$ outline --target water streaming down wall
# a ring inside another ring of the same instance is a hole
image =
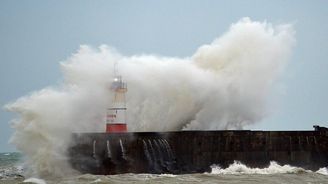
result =
[[[143,146],[145,147],[143,147],[145,155],[146,155],[147,161],[149,165],[149,167],[153,167],[153,161],[151,156],[150,153],[149,149],[145,140],[141,140],[143,141]]]
[[[313,170],[328,166],[328,129],[317,126],[315,131],[250,131],[246,130],[242,131],[191,131],[169,132],[141,132],[119,133],[112,134],[104,133],[92,133],[74,134],[71,148],[69,149],[70,161],[73,168],[83,173],[102,174],[137,173],[172,173],[176,174],[205,172],[210,171],[211,164],[217,164],[223,168],[227,167],[236,160],[241,162],[250,167],[267,167],[271,161],[276,161],[282,165],[287,164]]]
[[[119,141],[120,145],[122,158],[125,160],[127,160],[125,148],[124,148],[122,140],[120,139]]]
[[[143,140],[144,148],[144,153],[147,159],[148,169],[160,173],[164,171],[164,172],[168,172],[172,171],[172,166],[174,163],[172,159],[171,152],[168,147],[164,144],[162,139],[154,139],[150,140],[150,138],[147,142]]]
[[[110,148],[110,144],[108,139],[106,143],[107,148],[107,152],[108,158],[111,158],[112,156]]]

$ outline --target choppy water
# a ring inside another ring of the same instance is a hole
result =
[[[228,168],[222,169],[218,166],[213,166],[211,173],[176,175],[164,174],[160,175],[156,174],[127,174],[107,176],[93,175],[86,174],[84,175],[71,176],[64,178],[47,179],[29,178],[25,178],[23,175],[24,169],[21,161],[22,155],[18,153],[0,153],[0,183],[12,184],[23,183],[36,183],[41,184],[45,183],[52,184],[58,183],[63,184],[69,184],[76,183],[80,184],[101,183],[115,183],[119,184],[134,183],[136,184],[141,183],[181,183],[185,184],[194,183],[200,183],[207,184],[214,183],[249,184],[259,183],[278,184],[328,184],[328,171],[326,167],[316,172],[312,172],[299,168],[286,165],[285,166],[281,166],[273,162],[268,168],[260,169],[255,169],[249,168],[237,162],[233,164]]]

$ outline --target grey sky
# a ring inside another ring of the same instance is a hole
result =
[[[122,53],[127,55],[145,53],[151,53],[159,55],[184,57],[192,55],[199,46],[210,42],[225,32],[231,24],[246,16],[258,21],[266,20],[272,23],[293,23],[296,31],[297,42],[290,62],[277,88],[278,99],[276,112],[262,121],[249,128],[256,129],[311,129],[313,124],[318,123],[324,126],[328,126],[328,29],[327,21],[328,17],[328,1],[291,1],[281,0],[269,1],[261,0],[239,1],[174,1],[40,1],[13,1],[1,0],[0,5],[0,105],[3,106],[7,103],[41,88],[58,84],[61,80],[61,75],[59,63],[76,51],[81,44],[86,44],[96,47],[102,44],[107,44],[116,48]],[[15,115],[1,110],[0,115],[0,152],[14,150],[13,146],[7,144],[9,137],[13,132],[8,122]]]

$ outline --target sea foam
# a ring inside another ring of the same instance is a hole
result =
[[[328,175],[328,168],[326,167],[322,167],[324,168],[321,168],[317,171],[315,172],[323,175]]]
[[[238,161],[236,161],[228,167],[224,169],[217,165],[212,165],[211,168],[212,170],[210,174],[276,174],[295,173],[299,173],[312,172],[299,167],[295,167],[288,165],[284,165],[282,166],[277,163],[273,161],[272,161],[268,167],[264,168],[250,168]]]
[[[27,183],[43,184],[46,184],[46,181],[42,179],[36,178],[30,178],[26,179],[22,182]]]

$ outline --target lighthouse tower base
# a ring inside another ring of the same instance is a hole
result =
[[[106,132],[109,133],[118,133],[127,132],[127,124],[123,123],[107,123],[106,126]]]

